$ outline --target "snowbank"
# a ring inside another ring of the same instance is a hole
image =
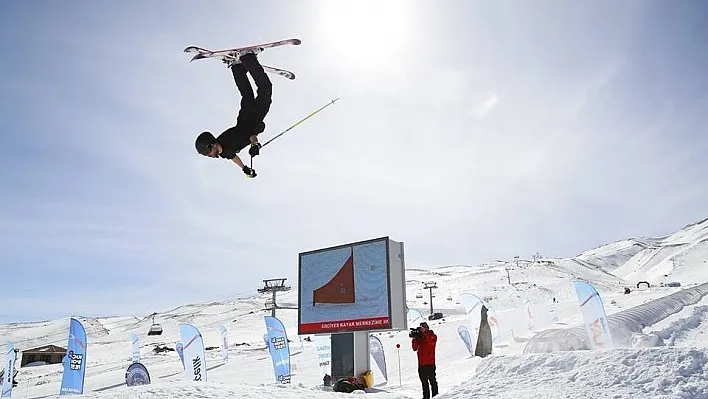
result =
[[[603,350],[517,356],[493,356],[483,360],[473,378],[451,389],[445,394],[445,398],[523,398],[527,399],[608,398],[618,399],[631,398],[708,398],[708,357],[704,351],[689,348],[659,347],[655,348]]]
[[[653,325],[667,317],[682,310],[684,306],[696,304],[708,293],[708,282],[646,303],[608,316],[608,322],[615,347],[632,347],[632,334],[641,333],[644,327]],[[590,342],[584,326],[580,325],[572,328],[564,329],[549,329],[534,335],[525,346],[524,353],[542,353],[562,351],[591,349]]]
[[[676,336],[697,328],[703,323],[708,313],[708,306],[699,306],[693,309],[693,313],[688,317],[682,318],[674,321],[668,326],[655,334],[662,339],[669,340]]]

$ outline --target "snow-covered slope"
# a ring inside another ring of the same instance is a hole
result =
[[[146,337],[149,319],[136,323],[136,318],[82,319],[86,322],[99,323],[105,328],[90,329],[85,398],[163,398],[167,397],[236,398],[280,397],[285,399],[333,397],[331,392],[323,391],[314,346],[310,342],[298,340],[295,334],[296,311],[277,311],[288,330],[292,348],[293,385],[285,387],[274,385],[271,359],[262,342],[264,312],[260,310],[265,296],[246,300],[189,305],[158,314],[155,320],[163,325],[164,333],[159,337]],[[597,352],[573,352],[562,354],[521,354],[525,344],[509,340],[507,347],[495,348],[495,354],[486,359],[470,358],[456,331],[458,325],[466,323],[466,315],[455,315],[429,322],[440,339],[437,346],[438,372],[442,399],[483,398],[632,398],[638,391],[652,397],[702,397],[694,395],[708,394],[708,377],[705,373],[706,361],[694,347],[706,347],[707,336],[690,333],[705,328],[703,323],[676,323],[679,327],[673,329],[686,337],[678,347],[644,348]],[[176,352],[156,354],[151,350],[157,345],[173,346],[179,338],[176,325],[181,320],[188,320],[200,328],[207,346],[218,346],[218,324],[226,324],[230,330],[230,362],[222,363],[217,349],[207,351],[208,383],[201,384],[185,381]],[[405,331],[377,334],[383,343],[388,365],[389,382],[385,383],[379,371],[373,365],[378,385],[372,393],[378,398],[420,398],[415,358]],[[18,391],[29,398],[56,397],[61,379],[61,365],[20,368]],[[130,344],[128,333],[133,330],[139,334],[142,346],[142,361],[150,371],[153,382],[150,386],[129,388],[122,385],[125,371],[130,361]],[[36,333],[55,340],[57,344],[65,345],[68,322],[58,319],[40,330],[27,325],[12,328],[14,339],[21,343],[22,334]],[[641,295],[617,296],[624,306],[636,305],[652,297],[662,296],[669,291],[645,290]],[[574,311],[569,305],[561,320],[570,326],[578,321],[577,302]],[[503,322],[509,324],[513,321],[506,317]],[[284,299],[294,293],[282,294]],[[38,336],[32,342],[43,341]]]
[[[708,218],[697,223],[689,225],[675,233],[656,241],[649,247],[635,254],[624,264],[614,271],[617,276],[631,282],[646,281],[657,285],[663,282],[679,281],[683,283],[697,283],[704,282],[708,271]]]
[[[613,272],[625,263],[632,257],[643,250],[650,247],[656,242],[660,240],[659,238],[631,238],[603,245],[584,252],[574,258],[577,260],[595,267],[600,267],[609,272]]]
[[[628,239],[596,248],[571,259],[544,258],[535,261],[519,260],[519,264],[500,261],[478,266],[456,265],[429,270],[406,269],[408,307],[419,309],[426,317],[430,304],[429,292],[423,289],[423,282],[435,281],[433,309],[444,313],[444,319],[429,322],[439,337],[437,352],[441,399],[483,398],[632,398],[639,392],[650,397],[708,397],[708,377],[705,373],[706,359],[697,348],[707,347],[708,297],[645,329],[661,337],[659,343],[670,340],[676,347],[625,348],[613,351],[552,354],[523,354],[524,345],[534,334],[553,328],[574,327],[583,321],[571,282],[575,279],[588,280],[598,289],[609,315],[679,291],[683,288],[657,286],[623,295],[624,276],[631,281],[667,270],[665,260],[671,259],[670,279],[690,278],[697,283],[708,281],[708,270],[705,261],[708,221],[703,221],[660,239]],[[243,299],[187,305],[168,310],[158,310],[154,320],[165,330],[161,336],[146,336],[154,319],[148,315],[95,318],[79,317],[88,331],[86,398],[141,398],[186,397],[221,398],[278,397],[286,399],[334,397],[322,388],[314,345],[297,337],[297,310],[279,309],[277,315],[286,327],[292,346],[293,383],[288,387],[275,386],[271,359],[262,339],[265,328],[263,307],[269,295],[257,295]],[[382,341],[388,365],[388,383],[384,383],[381,373],[373,365],[379,398],[416,398],[421,396],[415,360],[406,331],[375,333]],[[174,347],[179,338],[178,324],[191,323],[200,329],[207,347],[219,347],[219,325],[229,327],[230,362],[222,363],[218,349],[207,350],[208,383],[200,384],[185,381],[176,352],[154,353],[156,346]],[[501,336],[491,358],[470,358],[456,328],[469,322],[458,299],[461,292],[471,292],[484,299],[497,314]],[[69,317],[57,320],[0,326],[0,350],[9,339],[21,350],[48,344],[66,347]],[[30,398],[57,397],[62,373],[61,365],[19,368],[17,395]],[[134,332],[140,337],[142,360],[150,372],[153,385],[130,388],[122,386],[130,359],[130,333]],[[294,283],[293,291],[278,293],[278,304],[296,307],[298,298]],[[557,299],[558,324],[550,320],[546,300],[551,295]],[[536,325],[529,331],[522,300],[529,298]]]
[[[708,398],[708,358],[705,351],[693,348],[668,348],[664,347],[597,351],[599,352],[582,351],[563,354],[543,354],[491,357],[480,362],[475,373],[472,369],[476,362],[460,361],[461,368],[455,375],[456,380],[440,378],[441,394],[439,399],[464,399],[473,398],[496,399],[537,399],[602,398],[625,399],[641,397],[662,399],[675,398]],[[187,381],[159,382],[149,386],[127,388],[123,387],[103,392],[84,395],[85,399],[102,398],[126,399],[131,398],[242,398],[249,399],[275,397],[286,399],[298,399],[302,398],[321,399],[338,397],[342,395],[299,384],[291,386],[274,386],[270,384],[251,384],[239,381],[238,376],[200,384]],[[413,385],[402,390],[394,380],[390,387],[370,393],[377,399],[393,399],[416,398],[421,395]]]
[[[708,218],[696,223],[690,224],[674,233],[659,237],[647,237],[631,238],[608,243],[586,251],[572,258],[556,258],[540,259],[533,262],[525,260],[522,264],[537,263],[550,263],[582,279],[598,282],[596,277],[588,275],[587,269],[615,276],[614,282],[632,286],[641,281],[649,281],[653,286],[664,282],[679,281],[685,284],[706,282],[708,275]],[[600,279],[607,283],[613,280]]]

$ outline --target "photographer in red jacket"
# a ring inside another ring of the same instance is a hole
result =
[[[423,394],[423,399],[430,399],[432,392],[432,398],[438,394],[438,386],[436,378],[435,350],[437,339],[436,334],[431,330],[426,322],[422,322],[418,328],[412,328],[408,336],[412,338],[412,349],[417,352],[418,364],[418,373],[422,384]]]

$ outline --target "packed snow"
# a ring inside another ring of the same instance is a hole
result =
[[[430,310],[430,292],[422,288],[425,281],[435,281],[438,287],[432,291],[434,312],[442,312],[445,318],[428,322],[439,338],[436,352],[440,399],[485,398],[708,398],[708,295],[655,320],[647,314],[645,324],[631,342],[613,349],[565,351],[549,353],[523,353],[535,335],[553,329],[572,329],[583,323],[572,281],[580,278],[591,283],[601,295],[608,317],[708,282],[708,219],[664,237],[628,239],[589,250],[571,259],[541,257],[473,266],[457,265],[428,270],[406,269],[408,306],[426,316]],[[313,336],[297,336],[297,309],[277,309],[277,316],[287,328],[291,348],[292,384],[275,384],[272,361],[262,338],[265,330],[263,306],[269,294],[227,301],[187,305],[157,313],[154,320],[165,330],[161,336],[147,336],[154,319],[148,315],[95,318],[76,316],[87,328],[88,342],[84,398],[330,398],[342,395],[323,387]],[[372,332],[384,345],[388,374],[387,382],[372,360],[375,385],[365,393],[378,398],[422,398],[415,357],[406,331]],[[490,357],[471,357],[456,330],[468,321],[458,296],[466,291],[481,297],[497,316],[501,334]],[[12,341],[20,351],[48,344],[67,347],[68,318],[34,323],[17,323],[0,326],[0,342]],[[191,323],[201,330],[207,350],[207,382],[187,381],[177,353],[172,350],[180,339],[178,324]],[[19,367],[13,398],[58,398],[63,369],[61,364]],[[124,373],[131,362],[131,332],[140,336],[141,362],[148,368],[152,384],[127,388]],[[229,327],[229,362],[221,361],[219,325]],[[278,304],[297,305],[298,295],[295,289],[277,294]],[[558,320],[553,321],[548,310],[548,298],[555,298]],[[534,326],[529,329],[524,302],[530,300]],[[649,281],[650,287],[636,288],[639,281]],[[155,348],[170,348],[158,353]]]

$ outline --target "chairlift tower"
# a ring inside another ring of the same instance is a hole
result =
[[[430,315],[433,315],[433,295],[432,290],[438,288],[435,281],[430,281],[428,282],[424,282],[424,289],[429,289],[430,295]]]
[[[512,284],[510,278],[510,272],[511,268],[508,263],[507,263],[505,267],[506,273],[507,271],[507,276],[508,284],[510,285]],[[517,271],[519,268],[519,264],[520,256],[516,255],[514,257],[514,261]]]
[[[289,291],[292,287],[284,285],[286,278],[279,278],[275,279],[269,279],[263,280],[264,284],[264,287],[257,290],[258,293],[263,293],[272,292],[272,301],[270,298],[265,304],[265,310],[271,310],[271,316],[274,317],[276,316],[276,310],[278,307],[276,302],[276,298],[277,292]]]

